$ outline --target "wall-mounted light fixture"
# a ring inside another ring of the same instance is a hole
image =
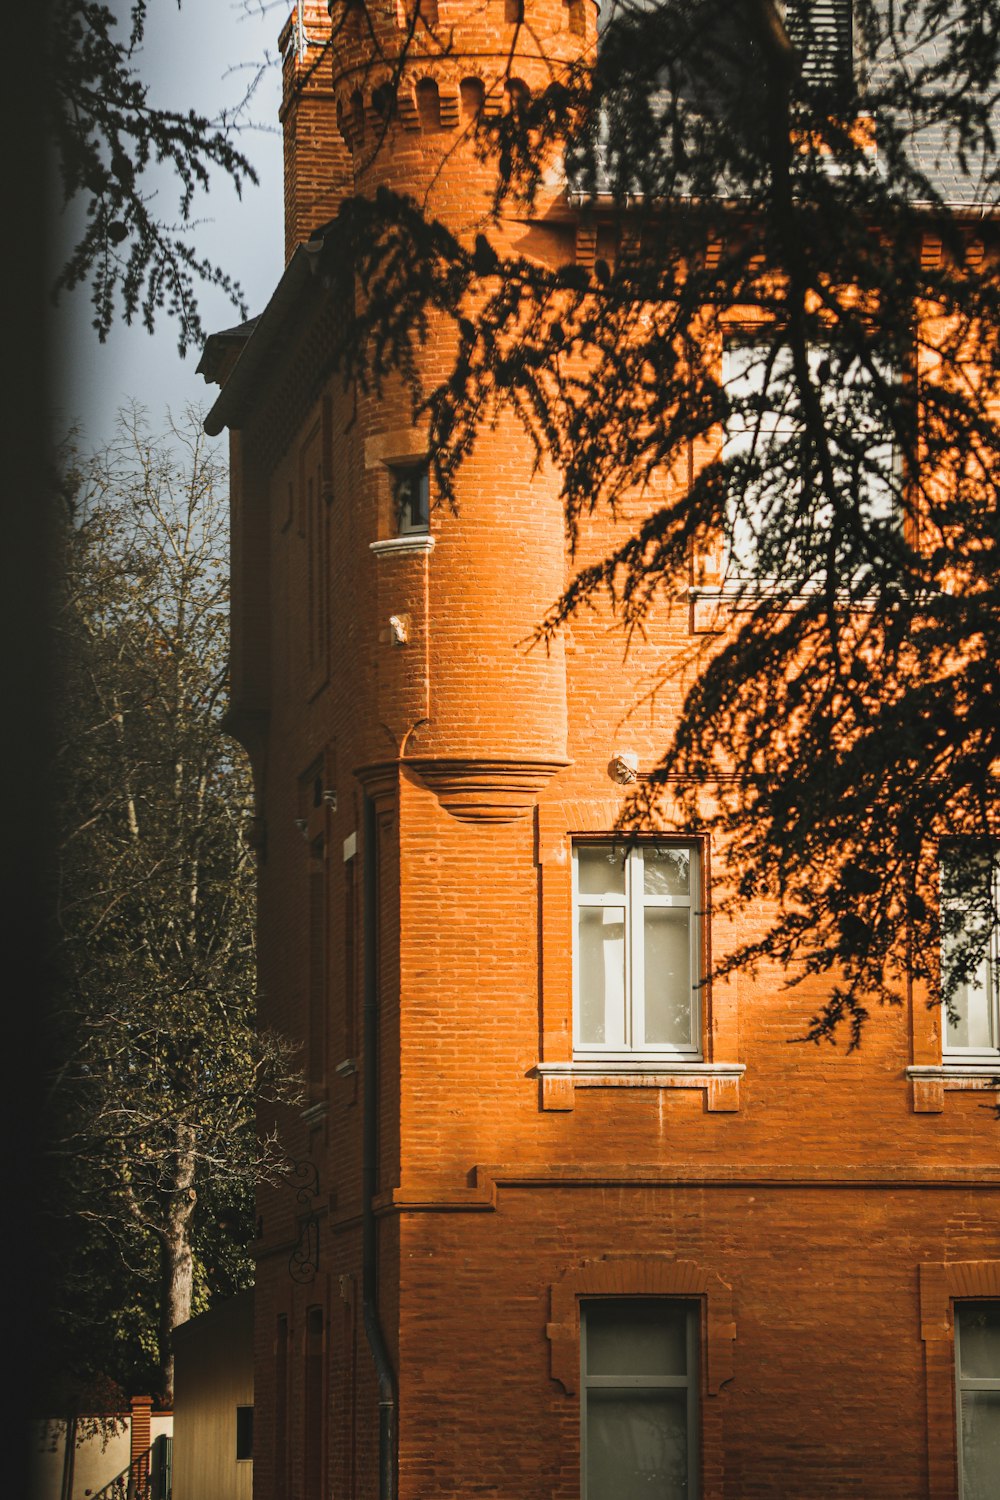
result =
[[[617,783],[623,785],[631,784],[637,780],[638,774],[638,757],[636,753],[631,751],[621,751],[614,754],[608,766],[608,773],[611,779]]]

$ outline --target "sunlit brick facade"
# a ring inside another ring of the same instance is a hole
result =
[[[873,1017],[859,1052],[794,1044],[824,994],[817,980],[786,992],[780,971],[701,984],[702,975],[768,915],[766,893],[733,924],[717,916],[719,852],[667,808],[658,835],[637,842],[646,864],[616,855],[611,839],[632,775],[648,773],[667,743],[706,616],[692,570],[628,649],[608,618],[586,613],[548,651],[525,643],[578,564],[604,553],[617,533],[606,517],[593,522],[570,564],[556,484],[510,420],[486,433],[458,479],[458,507],[419,508],[425,443],[402,396],[368,397],[330,371],[338,313],[323,291],[320,231],[345,194],[387,184],[413,192],[463,235],[482,226],[491,180],[465,138],[475,109],[502,109],[505,67],[531,89],[594,38],[595,5],[526,0],[523,26],[505,0],[434,7],[451,44],[442,57],[421,23],[385,136],[374,98],[386,80],[365,15],[391,53],[408,18],[401,3],[341,16],[333,56],[320,54],[332,21],[314,0],[284,33],[288,269],[261,319],[210,342],[204,368],[223,385],[209,426],[231,428],[233,481],[233,727],[253,758],[258,798],[261,1019],[300,1040],[309,1098],[279,1122],[297,1174],[259,1194],[254,1481],[257,1499],[578,1500],[589,1461],[590,1495],[700,1495],[706,1500],[951,1497],[957,1493],[953,1303],[1000,1298],[996,1123],[981,1078],[942,1067],[939,1013],[923,997]],[[600,1351],[603,1321],[630,1310],[654,1327],[664,1306],[668,1342],[687,1318],[687,1350],[642,1376],[653,1417],[635,1423]],[[570,208],[555,182],[534,219],[504,225],[508,243],[546,262],[592,261],[603,226]],[[622,1454],[618,1488],[605,1470],[617,1433],[642,1449],[642,1432],[667,1455]],[[657,963],[680,975],[690,961],[672,1012],[655,997]]]

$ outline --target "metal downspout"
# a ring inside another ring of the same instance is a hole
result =
[[[378,1185],[378,1033],[377,912],[378,891],[377,870],[377,831],[374,801],[365,795],[363,815],[363,919],[364,945],[363,1072],[363,1149],[362,1182],[363,1254],[362,1287],[364,1327],[376,1370],[379,1390],[379,1500],[396,1500],[396,1396],[395,1381],[379,1317],[377,1299],[377,1229],[373,1201]]]

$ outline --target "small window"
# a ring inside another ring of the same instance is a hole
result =
[[[253,1456],[253,1437],[254,1407],[250,1405],[236,1407],[236,1457],[237,1461],[252,1460]]]
[[[611,1298],[581,1302],[581,1455],[583,1500],[694,1500],[698,1492],[698,1304],[664,1298]]]
[[[482,80],[475,77],[465,77],[460,84],[460,97],[462,118],[471,121],[478,120],[482,112],[485,99],[485,88]]]
[[[416,86],[416,106],[421,129],[427,133],[441,129],[441,110],[438,84],[432,79],[421,79]]]
[[[960,1500],[993,1500],[997,1492],[997,1477],[1000,1472],[1000,1301],[971,1301],[955,1303],[955,1354],[957,1398]]]
[[[632,845],[608,841],[580,843],[574,849],[574,899],[575,909],[574,1002],[575,1056],[631,1059],[636,1055],[696,1059],[701,1054],[700,987],[701,980],[700,865],[697,847],[689,844],[639,843]]]
[[[399,536],[429,531],[429,473],[427,464],[391,465],[390,473],[395,520]]]
[[[1000,948],[998,924],[1000,905],[1000,870],[995,852],[967,848],[947,853],[941,863],[941,962],[945,1016],[943,1022],[943,1054],[955,1061],[995,1061],[1000,1050],[1000,998],[998,994],[1000,971]]]
[[[854,81],[854,47],[852,5],[851,0],[789,0],[785,9],[786,30],[801,59],[801,80],[807,87],[841,98],[849,93]]]
[[[567,20],[568,28],[573,34],[584,35],[586,30],[585,0],[565,0],[567,11]]]

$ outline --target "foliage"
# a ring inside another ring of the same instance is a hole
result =
[[[575,613],[608,599],[629,632],[688,591],[718,605],[673,741],[631,814],[654,820],[665,788],[682,797],[689,818],[716,833],[730,866],[733,908],[767,890],[781,907],[770,929],[735,955],[731,966],[777,959],[792,983],[806,973],[831,974],[831,997],[809,1035],[832,1038],[844,1022],[855,1045],[872,1000],[897,1001],[909,977],[929,980],[949,1005],[981,955],[975,941],[939,976],[938,872],[942,845],[995,849],[997,739],[999,317],[995,213],[1000,203],[995,107],[1000,79],[1000,28],[977,0],[856,0],[852,54],[829,29],[830,7],[756,0],[611,0],[599,44],[530,97],[515,89],[504,117],[478,123],[477,148],[495,166],[494,229],[469,243],[390,190],[346,203],[326,241],[326,273],[349,314],[339,355],[346,376],[374,388],[401,371],[429,433],[439,495],[453,502],[457,472],[500,407],[510,409],[560,474],[571,543],[586,549],[591,513],[643,497],[649,516],[604,559],[583,565],[538,632],[546,640]],[[529,222],[566,193],[593,216],[609,249],[590,267],[558,262],[540,240],[523,254],[504,233],[504,214]],[[997,925],[995,884],[971,858],[962,896],[980,935]],[[447,379],[425,388],[419,350],[428,339],[453,355]]]
[[[169,1402],[172,1376],[170,1330],[212,1299],[247,1286],[252,1268],[246,1253],[254,1177],[277,1167],[277,1144],[256,1139],[254,1100],[294,1095],[287,1046],[254,1027],[254,874],[245,834],[253,793],[244,757],[219,729],[226,696],[228,630],[227,520],[220,491],[224,474],[192,415],[162,443],[150,437],[140,413],[122,417],[118,439],[108,450],[66,468],[65,572],[57,619],[64,677],[63,717],[56,777],[59,817],[57,914],[60,942],[53,1085],[54,1195],[63,1216],[54,1233],[58,1357],[78,1360],[74,1375],[102,1372],[131,1387],[141,1376]],[[243,1229],[235,1242],[223,1226],[227,1221]]]
[[[252,84],[239,107],[212,120],[194,111],[157,107],[137,67],[147,22],[148,0],[130,0],[127,27],[120,33],[117,15],[98,0],[50,0],[48,11],[51,131],[63,203],[82,208],[82,224],[57,278],[56,291],[89,284],[95,330],[103,343],[121,309],[128,324],[139,314],[149,332],[162,311],[176,320],[180,353],[204,338],[195,297],[198,282],[220,287],[246,317],[240,289],[228,272],[199,255],[188,239],[196,191],[208,188],[216,169],[229,178],[237,192],[258,180],[249,159],[234,143],[234,133],[254,88]],[[164,165],[177,181],[179,222],[171,223],[162,216],[149,173]]]

